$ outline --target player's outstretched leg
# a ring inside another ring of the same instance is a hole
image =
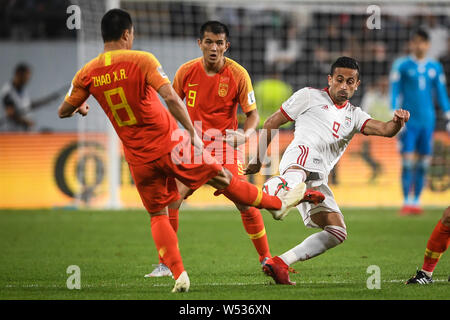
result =
[[[294,189],[295,188],[300,189],[303,194],[302,200],[299,202],[307,202],[317,204],[324,201],[325,197],[320,191],[316,191],[311,189],[306,189],[305,181],[307,177],[308,173],[300,167],[296,166],[291,166],[283,173],[282,178],[286,180],[290,189]],[[288,211],[272,211],[271,212],[276,220],[281,220],[287,215]]]
[[[274,214],[274,218],[284,216],[287,211],[298,204],[303,198],[306,188],[294,188],[288,191],[279,197],[270,195],[265,193],[259,188],[234,176],[226,169],[222,169],[217,176],[211,179],[208,183],[217,189],[215,195],[223,194],[232,201],[239,204],[276,211],[276,217]]]
[[[422,269],[417,271],[416,275],[409,279],[405,284],[428,284],[433,282],[432,278],[432,274],[439,260],[442,255],[447,249],[450,243],[450,206],[444,212],[442,218],[438,222],[433,231],[427,243],[427,247],[426,247]]]
[[[288,209],[299,204],[303,199],[306,192],[306,184],[303,182],[291,188],[287,191],[279,195],[280,199],[284,198],[284,202],[282,207],[278,210],[269,210],[272,214],[273,218],[276,220],[283,220],[287,215],[289,211]],[[300,197],[300,201],[297,200],[297,195],[301,195]]]

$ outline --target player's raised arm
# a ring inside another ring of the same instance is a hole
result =
[[[401,129],[409,119],[410,113],[406,110],[401,109],[397,109],[394,113],[393,119],[387,122],[385,122],[373,119],[368,120],[362,132],[367,135],[372,135],[388,137],[392,137],[396,135]]]

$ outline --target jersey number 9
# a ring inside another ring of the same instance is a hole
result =
[[[193,90],[189,90],[187,100],[187,105],[190,107],[194,107],[195,105],[196,96],[197,92]]]

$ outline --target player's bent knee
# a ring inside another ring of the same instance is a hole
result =
[[[232,175],[230,171],[225,168],[222,168],[215,177],[211,178],[207,183],[217,189],[223,189],[227,187],[230,183],[232,178]]]
[[[157,212],[149,212],[150,217],[158,216],[163,215],[168,215],[168,212],[167,207]]]
[[[335,242],[335,246],[340,244],[344,242],[347,238],[347,235],[346,228],[339,226],[333,225],[329,225],[324,228],[324,231],[328,232],[331,235]]]
[[[238,203],[235,203],[236,208],[242,213],[242,212],[246,212],[250,207],[245,205],[242,205]]]
[[[181,195],[180,193],[180,199],[177,200],[169,204],[168,207],[170,209],[178,209],[180,208],[182,203],[186,196],[187,195]]]

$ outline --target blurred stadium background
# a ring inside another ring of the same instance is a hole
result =
[[[8,132],[4,130],[0,133],[0,208],[48,208],[55,207],[138,208],[142,206],[117,142],[102,111],[90,100],[91,112],[87,118],[75,117],[68,120],[57,119],[57,108],[78,68],[101,52],[100,20],[107,8],[118,6],[129,11],[134,19],[136,39],[134,48],[155,53],[171,80],[180,64],[201,54],[196,43],[199,26],[207,20],[220,20],[229,26],[231,46],[228,56],[243,65],[252,77],[261,118],[265,119],[293,92],[304,86],[325,87],[330,64],[337,56],[348,55],[359,60],[362,71],[362,87],[351,101],[372,113],[375,118],[384,119],[389,115],[388,77],[393,59],[408,53],[408,37],[413,28],[425,25],[431,32],[430,57],[442,61],[448,80],[450,76],[450,4],[446,1],[377,1],[381,16],[381,29],[370,29],[365,25],[370,15],[366,9],[373,3],[361,1],[268,1],[264,0],[218,1],[214,0],[180,1],[134,1],[0,0],[0,86],[10,81],[16,64],[23,62],[32,67],[32,77],[27,88],[32,101],[59,91],[60,97],[29,114],[35,125],[25,132]],[[386,140],[357,135],[330,178],[332,188],[340,206],[377,206],[399,207],[402,203],[400,184],[400,160],[396,139]],[[443,115],[437,107],[438,121],[433,160],[422,202],[426,206],[446,207],[450,198],[450,139],[446,132]],[[226,199],[213,197],[211,190],[205,187],[193,195],[185,205],[195,207],[230,206]],[[66,11],[70,5],[78,5],[81,10],[81,29],[70,30],[66,23],[71,14]],[[292,132],[288,126],[280,134],[280,156],[289,142]],[[260,185],[267,177],[259,175],[251,178]],[[276,173],[278,157],[272,157],[272,167]],[[2,120],[6,116],[2,107],[0,113]]]

